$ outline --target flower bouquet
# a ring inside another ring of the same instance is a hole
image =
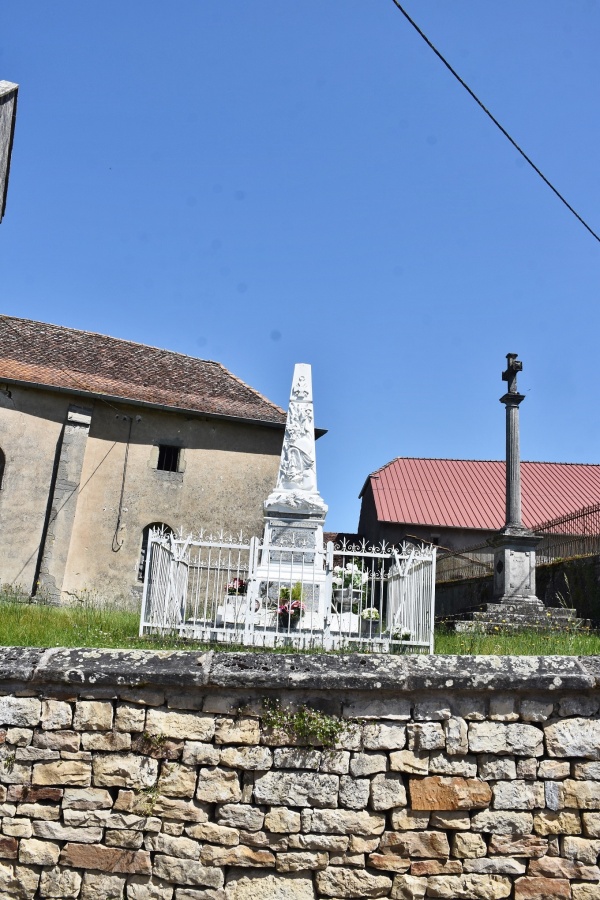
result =
[[[246,594],[247,590],[248,582],[240,578],[236,577],[231,581],[227,584],[227,595],[242,595]]]

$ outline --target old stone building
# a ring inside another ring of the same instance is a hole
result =
[[[89,592],[102,597],[135,597],[141,590],[145,539],[152,523],[196,532],[202,527],[251,534],[261,532],[263,502],[275,485],[286,413],[219,364],[102,335],[0,315],[0,582],[59,600]]]

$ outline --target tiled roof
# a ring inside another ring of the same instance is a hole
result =
[[[222,416],[248,419],[277,424],[285,424],[285,412],[235,376],[219,363],[199,359],[174,352],[89,332],[7,316],[0,316],[0,380],[19,381],[87,393]]]
[[[505,520],[505,463],[501,461],[403,458],[399,457],[370,475],[367,481],[372,487],[378,521],[420,525],[495,530],[503,527]],[[568,463],[523,462],[521,466],[522,496],[522,515],[524,525],[531,528],[541,523],[600,502],[600,465]]]

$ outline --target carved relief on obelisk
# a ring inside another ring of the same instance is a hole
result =
[[[279,471],[275,489],[265,502],[265,511],[270,512],[276,510],[325,515],[327,508],[318,491],[317,485],[311,367],[307,364],[296,364],[294,372]]]

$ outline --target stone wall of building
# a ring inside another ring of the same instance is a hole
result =
[[[6,649],[0,655],[0,897],[72,900],[304,900],[354,898],[482,898],[592,900],[600,896],[600,658],[310,656]],[[264,726],[264,702],[270,698],[297,709],[305,705],[346,721],[335,749],[326,750]]]

